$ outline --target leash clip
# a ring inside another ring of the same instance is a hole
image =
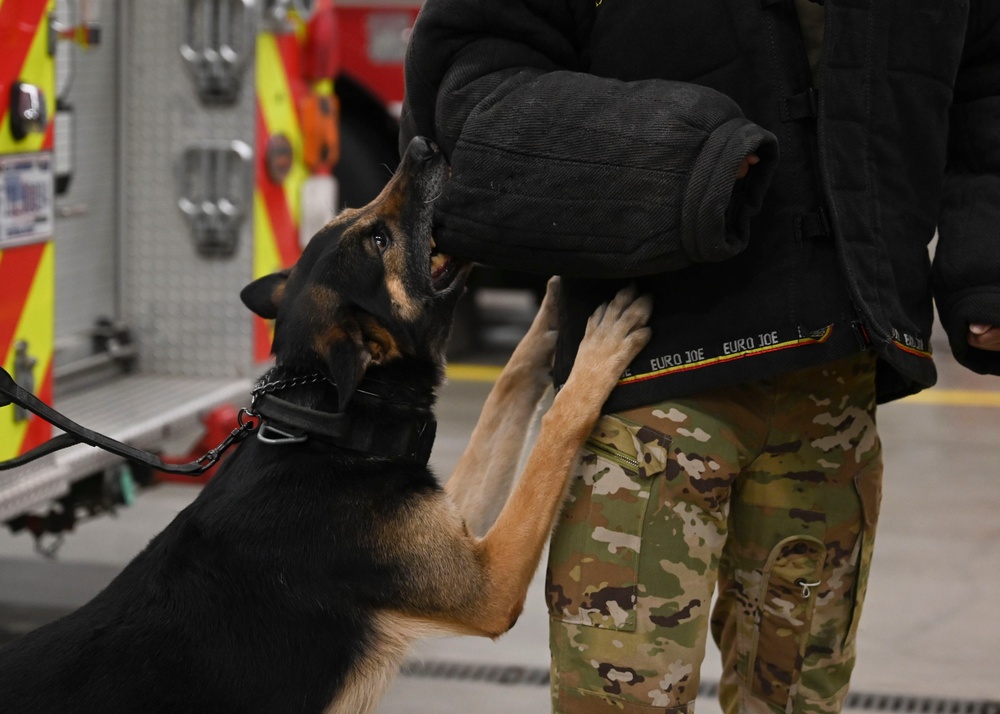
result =
[[[203,455],[194,462],[206,470],[214,465],[233,444],[242,441],[246,436],[260,428],[259,416],[246,408],[242,408],[237,416],[238,427],[232,431],[220,444]]]

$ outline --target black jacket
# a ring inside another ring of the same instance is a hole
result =
[[[872,345],[879,357],[880,402],[933,385],[936,375],[930,355],[932,289],[954,353],[961,364],[981,373],[1000,373],[1000,356],[966,346],[968,323],[1000,324],[1000,2],[982,0],[826,0],[824,45],[817,89],[813,87],[792,0],[427,0],[415,26],[409,50],[401,143],[417,133],[435,138],[451,159],[454,175],[437,203],[438,241],[443,250],[497,266],[564,274],[564,308],[555,379],[564,380],[589,311],[628,278],[654,294],[654,338],[632,366],[607,406],[620,409],[826,362]],[[752,151],[763,159],[743,181],[735,182],[738,165]],[[932,268],[928,247],[937,229],[940,235]]]

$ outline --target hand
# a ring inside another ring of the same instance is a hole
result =
[[[981,324],[970,324],[967,336],[967,341],[969,345],[984,350],[1000,352],[1000,326]]]
[[[744,158],[738,170],[736,178],[739,180],[745,178],[749,172],[750,166],[758,164],[760,161],[759,155],[751,154]]]

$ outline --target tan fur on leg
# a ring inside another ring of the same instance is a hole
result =
[[[625,290],[590,318],[571,376],[541,421],[541,428],[522,475],[495,523],[481,539],[471,534],[466,521],[482,524],[491,507],[487,499],[476,497],[476,489],[484,479],[491,498],[508,489],[531,417],[545,389],[554,338],[554,302],[547,298],[527,337],[519,346],[490,396],[468,450],[445,492],[432,490],[383,521],[372,522],[374,541],[392,545],[385,556],[407,575],[405,610],[383,611],[377,616],[369,648],[326,713],[369,712],[398,668],[411,642],[420,637],[454,633],[498,637],[512,626],[522,610],[524,598],[565,493],[572,466],[603,405],[628,364],[650,338],[646,326],[652,301]]]
[[[590,319],[571,374],[565,386],[554,399],[552,407],[543,418],[540,433],[526,464],[524,473],[496,522],[485,537],[475,542],[475,554],[483,569],[481,577],[485,586],[471,611],[453,614],[460,622],[487,636],[495,637],[509,629],[520,614],[524,597],[561,504],[570,472],[578,452],[599,416],[601,407],[631,360],[648,341],[650,330],[644,326],[651,311],[651,300],[647,297],[637,298],[631,289],[621,291],[610,304],[599,309]],[[512,463],[512,455],[499,453],[498,442],[493,442],[491,455]],[[485,461],[485,468],[501,470],[500,466]]]
[[[511,356],[488,397],[467,448],[445,486],[446,490],[458,506],[472,533],[481,535],[495,519],[509,493],[529,429],[551,379],[550,374],[556,339],[557,306],[559,286],[558,278],[550,278],[546,294],[530,328]]]
[[[435,623],[394,612],[383,612],[376,617],[371,634],[368,652],[351,672],[335,700],[329,706],[323,714],[367,714],[375,708],[398,671],[407,652],[414,640],[452,634]]]

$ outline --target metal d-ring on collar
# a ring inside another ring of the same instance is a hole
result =
[[[260,442],[271,445],[275,445],[299,443],[305,442],[309,437],[305,434],[295,434],[284,430],[276,426],[269,421],[265,421],[261,425],[257,433],[257,437]]]

